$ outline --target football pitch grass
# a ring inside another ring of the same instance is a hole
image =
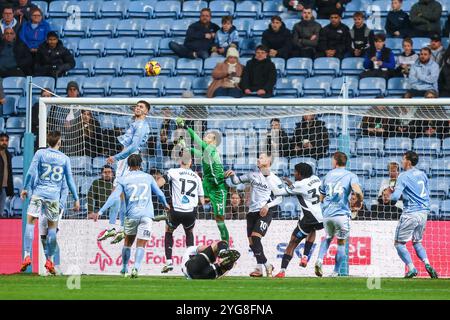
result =
[[[82,276],[80,280],[80,289],[68,289],[67,283],[76,284],[66,276],[50,277],[41,277],[37,275],[1,275],[0,280],[0,299],[51,300],[91,300],[117,299],[124,300],[261,300],[306,300],[310,299],[327,300],[345,299],[350,300],[390,299],[408,299],[450,300],[450,279],[392,279],[382,278],[380,282],[380,289],[368,289],[367,278],[342,277],[338,278],[293,278],[275,279],[267,278],[227,277],[217,280],[187,280],[181,277],[157,277],[143,276],[136,279],[124,278],[117,276]]]

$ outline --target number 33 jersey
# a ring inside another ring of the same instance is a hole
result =
[[[197,174],[190,169],[180,168],[168,169],[164,179],[169,182],[173,210],[180,212],[192,212],[199,202],[199,197],[203,197],[204,193],[201,179]]]
[[[315,218],[320,224],[323,220],[321,205],[319,194],[319,189],[321,185],[321,180],[317,176],[313,175],[313,176],[303,179],[300,181],[295,181],[291,187],[285,187],[288,194],[296,196],[299,202],[302,209],[303,216],[300,218],[313,221],[310,216]]]

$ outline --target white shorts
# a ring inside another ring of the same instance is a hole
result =
[[[338,239],[346,239],[349,237],[350,227],[350,218],[347,216],[337,216],[333,217],[328,217],[323,219],[323,223],[327,240],[335,237]]]
[[[32,196],[28,209],[27,214],[33,217],[38,218],[47,217],[48,221],[57,222],[60,216],[59,204],[59,200],[46,200],[36,196]]]
[[[45,215],[41,215],[39,219],[39,225],[38,223],[39,229],[39,235],[42,236],[46,236],[48,233],[48,220],[46,216]],[[59,220],[61,219],[64,211],[62,208],[60,211]],[[59,231],[59,226],[58,229]]]
[[[113,187],[115,188],[117,185],[116,179],[120,177],[126,176],[130,171],[127,162],[128,158],[124,159],[117,162],[116,177],[113,182]]]
[[[143,240],[150,240],[151,238],[152,224],[152,219],[148,217],[141,217],[143,218],[135,219],[125,218],[124,225],[124,231],[126,235],[136,235],[137,238]]]
[[[403,213],[400,218],[396,231],[395,237],[395,241],[400,242],[407,242],[411,240],[411,238],[413,242],[421,242],[423,238],[427,220],[428,212],[417,212],[413,213]]]

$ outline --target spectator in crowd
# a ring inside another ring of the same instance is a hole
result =
[[[0,105],[3,105],[5,102],[5,98],[3,86],[3,80],[4,79],[0,78]]]
[[[33,63],[31,54],[27,47],[23,44],[20,40],[16,39],[16,35],[14,29],[9,28],[4,31],[2,39],[0,43],[0,77],[19,76],[24,76],[30,74]]]
[[[239,42],[239,34],[235,26],[233,26],[233,20],[232,16],[223,16],[222,19],[222,28],[217,31],[215,38],[215,43],[211,50],[212,55],[219,55],[226,56],[227,50],[231,47],[238,48]]]
[[[75,118],[72,112],[71,117],[69,117],[70,111],[66,108],[62,109],[57,107],[58,106],[50,105],[48,113],[48,131],[52,131],[56,130],[61,131],[63,126],[68,126],[69,124],[68,118]],[[66,91],[66,96],[69,98],[76,98],[80,96],[79,84],[75,81],[71,81],[67,84]]]
[[[292,36],[290,30],[287,29],[282,19],[278,16],[273,16],[267,30],[264,31],[262,35],[262,44],[269,48],[269,55],[271,58],[280,57],[278,58],[288,59],[291,51],[292,43]]]
[[[394,37],[403,38],[407,37],[410,29],[410,22],[408,13],[402,10],[403,0],[391,0],[391,6],[392,10],[388,14],[386,20],[385,29],[389,37]]]
[[[33,4],[32,4],[30,0],[18,0],[16,5],[14,7],[14,14],[15,18],[19,21],[30,21],[31,19],[31,13],[32,9],[37,8],[37,6]]]
[[[385,45],[385,34],[378,34],[374,36],[374,46],[369,48],[365,54],[364,65],[365,70],[360,74],[360,78],[373,77],[382,77],[388,79],[392,74],[395,68],[395,56],[391,49],[387,48]]]
[[[230,47],[228,50],[226,60],[223,62],[217,64],[212,73],[213,80],[208,88],[207,95],[208,98],[219,96],[228,96],[238,98],[242,97],[242,91],[239,86],[244,68],[244,66],[240,64],[239,59],[239,53],[236,48]]]
[[[373,116],[377,114],[381,115],[389,113],[386,106],[381,105],[373,107],[370,111],[371,116],[364,116],[361,122],[362,136],[384,137],[384,138],[396,136],[396,127],[398,124],[397,119],[392,117],[379,117]],[[381,96],[377,98],[382,98]]]
[[[396,68],[394,72],[394,76],[399,77],[408,77],[410,70],[411,66],[415,63],[419,56],[414,52],[413,47],[413,40],[410,38],[405,38],[402,43],[403,51],[400,55],[397,56],[396,64]]]
[[[311,8],[314,6],[315,0],[302,0],[298,1],[288,0],[283,0],[283,2],[284,6],[289,10],[287,11],[304,12],[302,11],[306,8]]]
[[[280,119],[276,118],[272,118],[270,122],[271,127],[268,131],[267,135],[266,146],[267,150],[266,151],[267,154],[272,156],[273,159],[280,157],[285,157],[289,156],[289,138],[287,134],[283,128],[282,130]]]
[[[9,6],[5,6],[3,9],[2,14],[2,18],[0,21],[0,33],[2,36],[6,29],[13,29],[16,35],[20,28],[20,24],[18,20],[14,17],[14,13],[13,8]]]
[[[430,37],[430,43],[429,47],[431,50],[432,54],[432,58],[440,67],[442,64],[442,60],[445,50],[445,49],[442,45],[441,41],[441,37],[439,34],[435,34]]]
[[[361,207],[357,212],[352,212],[352,220],[372,220],[372,216],[370,211],[367,208],[364,202],[362,202]],[[352,193],[349,201],[352,208],[356,207],[358,200],[357,196],[353,193]]]
[[[244,204],[241,196],[238,192],[234,191],[235,192],[231,191],[231,194],[229,198],[229,204],[226,205],[226,209],[225,218],[227,220],[238,220],[245,219],[248,209]]]
[[[87,110],[82,110],[81,113],[82,137],[81,137],[83,145],[82,147],[84,151],[85,156],[93,158],[99,156],[103,156],[106,154],[103,149],[101,128],[99,123],[97,119],[92,115],[91,111]]]
[[[177,43],[172,40],[169,44],[170,49],[174,51],[177,56],[184,58],[189,58],[193,59],[200,58],[205,59],[209,57],[212,48],[215,42],[215,36],[221,27],[211,21],[211,10],[208,8],[203,8],[200,13],[200,20],[190,25],[186,33],[186,37],[183,45]]]
[[[350,30],[350,34],[352,41],[352,52],[354,57],[363,57],[365,54],[368,48],[374,46],[374,34],[373,30],[369,29],[365,23],[364,18],[364,12],[355,12],[353,15],[354,25]]]
[[[297,123],[290,145],[290,157],[303,156],[309,156],[318,159],[322,158],[328,155],[329,143],[329,137],[328,130],[322,120],[317,120],[315,115],[312,114],[308,115],[304,115],[301,122]]]
[[[172,119],[172,113],[169,107],[165,107],[163,110],[164,117],[161,125],[160,132],[160,139],[162,152],[164,157],[170,157],[175,144],[176,143],[171,141],[172,134],[177,128],[175,121]]]
[[[442,65],[439,76],[438,81],[438,85],[440,97],[450,97],[450,45],[446,50],[442,58]]]
[[[340,13],[332,12],[329,17],[330,19],[330,24],[329,24],[320,30],[319,38],[318,53],[318,57],[336,57],[342,59],[347,56],[351,55],[352,46],[352,42],[350,34],[349,28],[341,22],[341,17]]]
[[[371,206],[372,215],[372,219],[379,220],[398,220],[402,213],[402,209],[395,205],[394,201],[390,201],[390,195],[392,192],[390,188],[383,189],[382,195],[378,199],[378,203]]]
[[[34,149],[36,152],[39,148],[39,102],[37,101],[32,107],[32,119],[31,132],[34,134],[35,138],[34,145]],[[53,94],[49,88],[45,88],[41,90],[40,97],[51,97],[54,95]]]
[[[105,203],[111,193],[112,193],[113,187],[114,175],[115,177],[114,169],[108,165],[104,165],[101,171],[101,178],[94,180],[87,194],[88,215],[91,215],[99,211],[99,210]]]
[[[400,169],[400,165],[397,161],[392,161],[388,163],[388,167],[387,168],[389,173],[389,177],[382,180],[380,186],[378,194],[378,197],[381,197],[383,195],[383,191],[388,188],[394,188],[397,182],[397,181],[399,174]],[[403,202],[404,201],[400,200],[394,205],[401,209],[403,209]]]
[[[352,0],[316,0],[315,3],[317,14],[317,18],[320,19],[328,19],[332,13],[338,13],[340,17],[344,11],[344,5],[351,1]]]
[[[428,90],[433,90],[438,91],[438,86],[439,68],[438,64],[431,59],[431,49],[427,47],[421,49],[419,56],[419,58],[411,67],[409,75],[409,83],[410,89],[408,89],[404,96],[406,98],[419,97],[423,97]]]
[[[0,133],[0,181],[2,185],[0,196],[0,214],[3,215],[7,195],[9,197],[14,196],[14,190],[12,168],[11,159],[12,157],[8,150],[9,140],[9,136],[5,133]]]
[[[50,31],[47,35],[47,41],[40,45],[37,52],[35,71],[35,76],[49,76],[57,78],[63,75],[75,66],[75,61],[72,54],[62,43],[58,38],[57,32]]]
[[[273,92],[276,81],[277,75],[275,66],[268,56],[269,50],[265,45],[258,45],[255,51],[255,55],[252,59],[248,61],[243,71],[240,85],[245,95],[256,95],[262,98],[267,98],[273,96]]]
[[[45,42],[47,35],[51,28],[47,21],[44,21],[42,11],[38,8],[33,8],[31,11],[31,20],[23,23],[20,31],[19,36],[21,40],[30,50],[34,54],[37,52],[38,48],[41,44]]]
[[[434,0],[420,0],[412,6],[410,13],[410,17],[411,25],[412,29],[410,35],[412,37],[429,37],[433,34],[440,34],[441,32],[440,20],[442,12],[442,6],[438,1]]]
[[[319,40],[319,34],[321,29],[321,25],[316,21],[315,21],[311,7],[305,7],[302,12],[302,20],[294,25],[293,30],[293,38],[292,57],[305,57],[313,59],[317,55],[316,50],[318,46]]]
[[[78,83],[75,81],[71,81],[67,84],[66,91],[66,96],[70,98],[76,98],[80,96],[80,91]]]

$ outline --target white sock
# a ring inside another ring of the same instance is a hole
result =
[[[424,264],[430,264],[428,259],[425,259],[423,260]]]
[[[266,269],[270,267],[272,265],[268,262],[267,261],[264,265]]]
[[[25,257],[30,256],[30,252],[26,251],[24,251],[24,258],[27,258]]]
[[[281,268],[280,271],[281,272],[283,272],[284,273],[286,269],[285,268]]]
[[[167,259],[166,265],[167,264],[168,265],[172,265],[172,259]]]
[[[257,264],[256,269],[257,269],[262,272],[264,265],[262,264]]]
[[[415,267],[413,263],[409,263],[407,266],[409,271],[411,271],[411,270],[415,269]]]
[[[316,264],[322,264],[323,263],[322,259],[318,258],[320,259],[317,259]]]

